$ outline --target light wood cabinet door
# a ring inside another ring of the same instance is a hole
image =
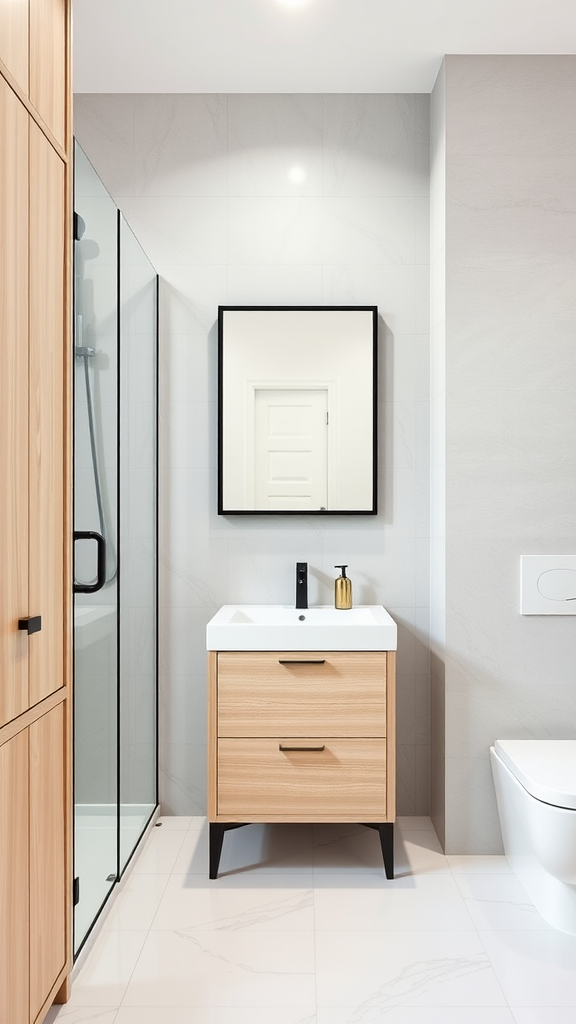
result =
[[[28,0],[0,0],[0,59],[6,67],[24,93],[28,96],[28,73],[29,69],[28,50]]]
[[[68,19],[66,0],[30,0],[30,100],[60,145],[65,146],[66,106],[67,87],[66,72],[67,26]]]
[[[0,511],[0,727],[21,713],[28,707],[28,636],[18,629],[18,619],[28,615],[28,246],[28,113],[0,76],[0,443],[0,479],[2,486]]]
[[[44,697],[63,686],[64,680],[64,552],[65,548],[64,527],[64,397],[66,356],[63,301],[65,276],[64,203],[65,190],[64,167],[61,159],[35,124],[30,122],[30,284],[29,339],[30,362],[29,381],[29,491],[30,495],[29,536],[29,606],[31,615],[41,614],[43,628],[29,639],[30,675],[30,704],[34,705]]]
[[[33,1021],[66,963],[66,836],[64,776],[65,770],[64,723],[64,705],[60,704],[30,726],[30,1012],[30,1017]]]
[[[29,936],[28,849],[29,845],[28,826],[28,734],[25,729],[0,747],[0,1021],[12,1024],[29,1024]]]

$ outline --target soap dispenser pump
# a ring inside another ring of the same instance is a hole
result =
[[[347,565],[338,565],[334,568],[341,568],[341,575],[335,579],[335,609],[352,609],[352,588],[351,581],[346,575],[346,571]]]

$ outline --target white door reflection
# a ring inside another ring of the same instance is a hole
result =
[[[280,511],[285,510],[321,510],[328,506],[328,389],[288,388],[255,388],[254,393],[254,499],[256,508]]]

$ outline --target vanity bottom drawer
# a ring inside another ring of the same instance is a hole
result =
[[[241,739],[227,738],[218,740],[218,817],[233,820],[301,821],[382,820],[386,818],[386,740],[381,738],[369,739]]]

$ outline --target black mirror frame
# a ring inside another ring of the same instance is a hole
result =
[[[218,480],[217,511],[218,515],[259,516],[356,516],[377,515],[378,439],[378,306],[312,306],[218,305]],[[372,392],[373,414],[372,449],[372,505],[371,509],[353,510],[253,510],[224,508],[223,497],[224,454],[223,447],[223,377],[224,339],[223,335],[224,319],[223,314],[228,311],[266,311],[270,312],[301,311],[372,311],[372,364],[373,386]]]

